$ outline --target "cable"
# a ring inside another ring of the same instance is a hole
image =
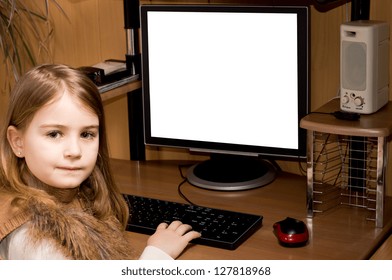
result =
[[[303,163],[300,159],[299,157],[298,159],[297,163],[298,161],[299,170],[302,175],[307,176],[307,167],[304,168],[302,163]],[[305,162],[306,164],[307,166],[307,162]]]
[[[183,174],[182,169],[183,168],[188,168],[192,166],[194,164],[179,164],[178,167],[181,178],[186,179],[186,176]]]
[[[178,189],[178,193],[180,196],[181,197],[190,204],[193,205],[197,206],[196,205],[195,203],[194,203],[186,197],[186,195],[182,192],[181,188],[187,181],[187,179],[184,179],[178,186],[177,191]]]
[[[342,120],[356,121],[360,119],[360,115],[359,113],[340,111],[336,111],[332,112],[312,112],[308,114],[325,114],[332,115],[336,118]]]
[[[183,179],[179,184],[177,188],[178,193],[181,198],[182,198],[190,204],[195,206],[199,206],[198,205],[194,203],[189,199],[187,197],[182,191],[181,188],[187,181],[186,175],[185,177],[182,171],[182,168],[187,167],[193,166],[191,165],[193,164],[189,164],[187,165],[178,165],[178,167],[181,178],[183,178]]]

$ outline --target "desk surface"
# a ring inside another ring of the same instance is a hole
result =
[[[195,203],[205,206],[263,215],[263,226],[254,234],[234,251],[227,250],[198,245],[192,245],[181,255],[180,259],[311,259],[368,259],[388,236],[392,229],[392,200],[387,198],[384,221],[386,225],[382,228],[376,228],[373,222],[365,220],[364,210],[345,206],[336,207],[322,214],[318,214],[312,219],[306,218],[306,177],[285,173],[281,173],[274,182],[264,187],[251,190],[231,192],[224,192],[205,190],[186,184],[182,185],[182,190],[189,199]],[[119,160],[112,160],[111,162],[115,177],[121,192],[126,193],[179,202],[185,202],[177,193],[177,187],[182,180],[178,168],[179,164],[186,164],[190,162],[166,161],[147,161],[143,162]],[[273,223],[283,219],[289,216],[304,220],[308,225],[311,236],[309,245],[299,248],[286,248],[279,245],[272,229]],[[148,236],[141,234],[131,232],[127,233],[136,250],[142,251],[145,246]]]

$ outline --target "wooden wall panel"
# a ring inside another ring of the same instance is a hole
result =
[[[62,15],[57,9],[51,9],[53,21],[55,26],[54,46],[53,47],[54,62],[59,63],[64,63],[76,67],[84,65],[90,65],[99,61],[101,57],[100,35],[98,11],[98,0],[72,0],[68,1],[64,0],[58,0],[58,1],[64,10],[68,18]]]
[[[324,104],[332,98],[338,95],[340,77],[339,77],[340,37],[340,24],[345,21],[346,8],[340,7],[339,8],[322,13],[318,12],[313,7],[311,10],[311,64],[310,68],[311,82],[311,110],[315,110]]]
[[[64,17],[58,10],[53,9],[52,17],[56,28],[54,39],[54,61],[60,63],[66,63],[75,67],[87,65],[92,65],[109,58],[121,59],[125,59],[125,49],[126,51],[123,12],[123,0],[57,0],[64,10],[68,18]]]
[[[100,39],[102,60],[110,58],[120,59],[124,60],[126,51],[126,37],[124,27],[124,19],[123,4],[123,0],[119,0],[103,1],[102,0],[97,2],[99,2],[100,34]]]
[[[75,67],[86,65],[91,65],[108,58],[123,59],[126,51],[123,15],[123,0],[58,0],[70,20],[67,19],[55,9],[51,9],[55,32],[53,40],[53,46],[54,62],[68,64]],[[351,3],[347,4],[322,13],[311,6],[311,109],[315,110],[333,97],[337,96],[339,87],[339,55],[340,51],[339,40],[340,24],[350,19]],[[108,118],[109,137],[111,156],[118,158],[129,158],[126,98],[121,98],[105,104]],[[370,18],[390,21],[392,16],[392,6],[390,0],[371,1]],[[149,148],[147,154],[151,158],[196,158],[183,150]],[[300,169],[297,162],[281,162],[283,169],[297,173]],[[243,3],[261,4],[283,2],[279,0],[242,0]],[[0,99],[0,111],[2,115],[6,109],[6,99],[3,95]],[[183,1],[188,3],[199,2],[234,2],[230,0],[225,1],[217,0],[209,1],[205,0]],[[163,0],[155,1],[141,0],[142,3],[151,3],[164,2]],[[389,163],[388,173],[392,173],[392,167]],[[178,3],[182,1],[171,1]],[[392,70],[389,76],[392,77]]]

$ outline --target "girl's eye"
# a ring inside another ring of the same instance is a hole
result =
[[[81,135],[82,138],[88,139],[92,139],[96,137],[97,135],[97,133],[95,132],[90,131],[86,131],[87,132],[83,132]]]
[[[57,139],[58,138],[62,136],[60,135],[62,135],[60,131],[51,131],[47,133],[47,136],[51,138]]]

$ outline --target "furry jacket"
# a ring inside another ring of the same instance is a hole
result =
[[[48,254],[47,258],[58,258],[83,260],[112,259],[135,259],[137,254],[132,250],[129,242],[126,238],[124,232],[119,222],[113,217],[103,221],[99,220],[89,213],[83,210],[80,204],[76,198],[72,199],[69,203],[64,203],[60,202],[52,205],[49,205],[35,199],[30,199],[24,208],[13,203],[13,196],[6,193],[0,192],[0,258],[1,256],[1,250],[7,247],[9,242],[18,234],[20,244],[25,247],[19,250],[25,250],[44,247]],[[40,258],[46,258],[44,255]]]

